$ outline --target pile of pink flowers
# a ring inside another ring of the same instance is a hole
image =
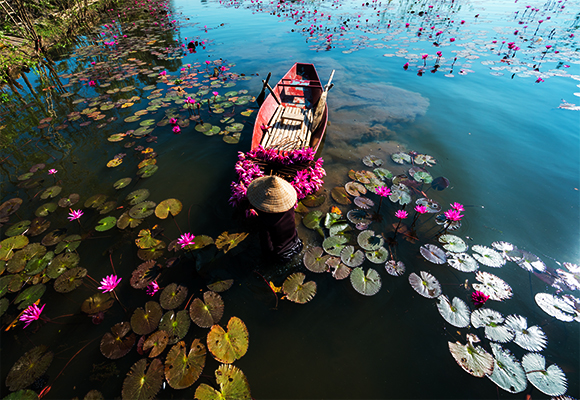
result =
[[[254,160],[264,161],[270,164],[290,165],[304,163],[311,163],[314,159],[315,152],[310,148],[302,149],[291,151],[279,151],[271,149],[264,149],[261,145],[259,147],[247,153],[239,152],[238,157],[239,161],[235,164],[235,169],[238,174],[238,181],[231,183],[232,196],[230,197],[229,202],[233,207],[239,206],[246,198],[247,188],[254,179],[264,176],[263,172]],[[299,200],[319,190],[323,184],[323,178],[326,174],[323,165],[323,159],[320,158],[313,163],[315,164],[298,171],[294,180],[290,182],[295,189]]]

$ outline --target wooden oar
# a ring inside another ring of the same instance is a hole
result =
[[[261,91],[258,96],[257,95],[256,102],[260,108],[265,99],[265,96],[266,86],[271,76],[271,72],[269,72],[267,76],[265,82],[263,79],[263,86]]]
[[[271,86],[266,82],[264,82],[265,86],[268,88],[278,105],[281,105],[281,103]]]
[[[311,132],[314,132],[318,127],[322,120],[322,119],[326,105],[326,100],[328,92],[333,86],[332,81],[335,71],[336,70],[332,70],[328,83],[325,85],[324,90],[321,96],[318,101],[315,111],[311,128]],[[307,145],[309,144],[307,141]]]

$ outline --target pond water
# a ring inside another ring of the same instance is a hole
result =
[[[541,354],[565,373],[569,397],[580,394],[578,310],[575,321],[563,322],[547,314],[536,303],[537,293],[578,296],[580,255],[579,136],[580,59],[577,38],[579,5],[569,1],[441,1],[344,2],[178,1],[169,2],[167,15],[161,3],[140,1],[105,15],[102,24],[57,57],[51,77],[48,68],[28,76],[37,92],[34,98],[22,80],[25,107],[16,97],[2,107],[1,201],[19,197],[24,202],[0,229],[2,241],[17,222],[36,218],[44,205],[78,192],[81,201],[46,214],[51,227],[35,237],[28,232],[30,243],[38,243],[56,228],[83,237],[75,253],[89,275],[80,287],[67,293],[56,292],[50,279],[40,300],[45,320],[2,331],[2,397],[10,392],[5,381],[14,362],[35,346],[45,344],[55,355],[36,391],[51,384],[47,398],[82,398],[93,388],[107,398],[120,397],[127,372],[142,357],[134,347],[127,355],[112,361],[101,353],[99,342],[114,324],[130,320],[135,309],[158,299],[130,286],[131,273],[153,253],[139,255],[135,240],[142,229],[151,229],[166,246],[186,232],[215,239],[224,232],[246,232],[248,227],[228,203],[238,152],[249,151],[261,80],[271,71],[273,85],[296,62],[314,63],[324,84],[334,69],[333,87],[328,94],[329,124],[320,154],[326,170],[323,205],[309,208],[326,213],[335,205],[345,214],[357,206],[338,204],[331,195],[332,189],[350,182],[349,171],[373,170],[361,162],[366,155],[378,156],[394,175],[407,174],[412,164],[395,164],[391,154],[414,151],[437,159],[436,165],[425,168],[433,178],[446,177],[450,186],[439,191],[426,184],[418,188],[447,210],[454,201],[465,205],[461,227],[453,232],[471,247],[505,241],[540,258],[548,270],[530,272],[509,261],[502,269],[480,265],[480,270],[498,276],[511,286],[514,296],[503,301],[487,301],[485,308],[526,317],[528,326],[539,326],[548,340]],[[551,398],[530,384],[518,394],[510,394],[485,377],[479,379],[462,370],[450,352],[448,342],[465,344],[469,333],[477,334],[487,352],[493,352],[482,327],[457,328],[440,317],[437,300],[422,297],[409,285],[409,274],[426,271],[438,278],[444,295],[461,299],[474,311],[471,296],[476,275],[426,261],[419,251],[424,244],[438,245],[438,227],[432,213],[418,217],[415,240],[406,240],[417,194],[413,194],[413,205],[389,252],[407,268],[399,278],[388,274],[383,264],[363,263],[363,269],[375,268],[383,284],[376,296],[359,295],[349,280],[308,272],[299,256],[289,265],[264,265],[255,232],[226,254],[213,244],[191,253],[166,249],[156,256],[161,288],[175,282],[188,288],[187,298],[200,297],[215,280],[234,279],[233,287],[221,293],[225,305],[222,326],[234,315],[244,321],[250,336],[248,352],[234,363],[247,376],[253,398],[431,398],[435,399]],[[125,197],[139,188],[149,190],[148,202],[178,198],[184,207],[174,218],[161,219],[152,214],[135,228],[94,230],[106,216],[118,218],[131,207]],[[97,325],[80,308],[84,300],[99,292],[97,282],[113,272],[123,279],[114,291],[120,300],[105,312],[103,322]],[[303,305],[275,298],[266,280],[279,287],[293,272],[301,272],[318,286],[314,299]],[[9,266],[1,274],[4,330],[21,312],[13,300],[32,283],[16,284],[33,276]],[[187,389],[164,388],[156,395],[161,398],[193,398],[199,382],[217,387],[213,373],[219,365],[209,353],[200,379]],[[368,228],[392,238],[399,206],[384,198],[380,210],[382,217]],[[323,237],[303,225],[299,213],[298,230],[306,248],[321,246]],[[209,330],[192,324],[184,340],[188,346],[197,337],[204,343]],[[100,193],[112,202],[109,210],[90,208],[85,202]],[[139,178],[145,158],[153,151],[156,162],[149,177]],[[519,361],[528,352],[513,342],[503,344]],[[568,273],[568,285],[552,288],[558,269]],[[85,211],[78,220],[67,221],[68,208]],[[173,133],[169,117],[179,118],[180,134]],[[188,95],[203,105],[184,109]],[[115,189],[113,183],[132,177],[127,187]],[[57,185],[63,190],[54,196],[45,189]],[[44,164],[29,177],[24,175],[36,164]],[[186,49],[191,41],[197,42],[194,52]],[[165,363],[168,349],[158,358]],[[380,197],[366,194],[376,204]]]

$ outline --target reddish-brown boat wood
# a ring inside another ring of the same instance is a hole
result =
[[[315,110],[316,105],[324,90],[321,83],[315,68],[313,64],[299,63],[295,63],[290,69],[276,85],[273,90],[277,97],[281,102],[284,107],[297,107]],[[254,126],[251,148],[252,150],[260,145],[264,133],[262,127],[268,126],[278,106],[279,105],[270,92],[258,112]],[[328,106],[325,104],[322,120],[312,133],[309,145],[316,153],[321,143],[325,133],[328,120]]]

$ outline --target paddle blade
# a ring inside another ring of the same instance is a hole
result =
[[[271,72],[269,72],[267,76],[265,81],[264,81],[262,89],[258,96],[257,95],[256,102],[260,108],[265,99],[265,95],[266,87],[271,76]]]

